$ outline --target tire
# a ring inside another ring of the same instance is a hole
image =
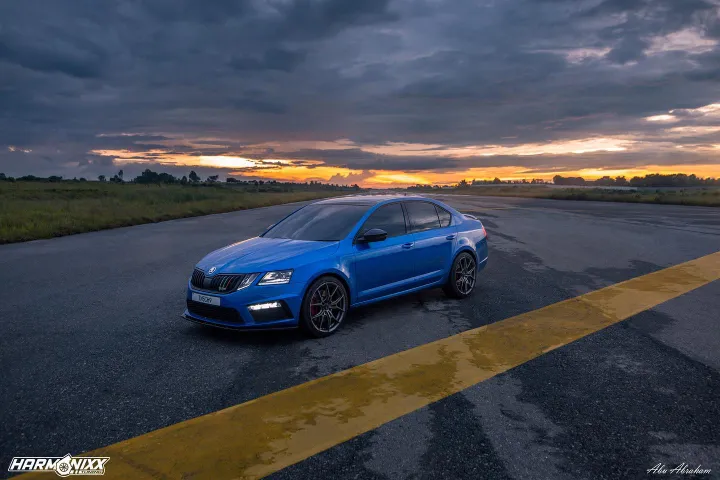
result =
[[[447,296],[458,299],[470,296],[474,290],[477,278],[477,263],[472,255],[467,252],[462,252],[455,257],[448,278],[448,280],[443,289]]]
[[[303,331],[316,338],[326,337],[332,334],[340,327],[346,316],[349,308],[349,294],[343,283],[334,276],[323,276],[314,281],[306,292],[301,311],[300,326]]]

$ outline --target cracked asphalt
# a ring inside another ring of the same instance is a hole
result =
[[[438,196],[459,210],[480,217],[489,232],[490,259],[472,298],[462,301],[449,300],[436,289],[353,310],[338,334],[322,340],[307,339],[297,332],[238,333],[199,326],[181,319],[186,281],[196,261],[210,250],[257,234],[298,206],[286,205],[105,231],[0,247],[0,385],[0,463],[4,476],[11,456],[75,454],[104,446],[473,328],[495,322],[720,250],[720,212],[713,208],[486,197]],[[645,471],[658,463],[700,465],[713,471],[701,478],[720,478],[720,283],[715,282],[549,353],[452,396],[393,421],[272,475],[278,478],[410,478],[579,479],[654,478]]]

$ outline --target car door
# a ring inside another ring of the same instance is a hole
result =
[[[437,282],[444,279],[451,265],[453,248],[457,235],[456,227],[452,225],[452,215],[446,210],[430,202],[417,200],[403,202],[410,223],[411,231],[414,236],[414,245],[411,250],[412,261],[415,266],[415,281],[418,286]]]
[[[396,202],[380,206],[376,211],[374,211],[359,230],[357,237],[362,236],[367,231],[374,228],[382,229],[388,233],[388,237],[382,241],[366,243],[355,241],[353,246],[354,250],[354,263],[355,286],[358,302],[368,301],[408,289],[408,285],[414,274],[414,269],[411,257],[411,252],[413,245],[413,235],[407,231],[406,221],[404,211],[400,202]]]

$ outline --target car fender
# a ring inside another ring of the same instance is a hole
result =
[[[453,259],[460,253],[463,251],[468,251],[476,257],[477,255],[475,248],[475,243],[469,236],[467,231],[462,232],[458,232],[458,236],[455,250],[454,252]]]
[[[354,299],[353,294],[352,282],[351,282],[349,273],[349,265],[340,265],[336,266],[320,269],[312,274],[305,282],[305,284],[302,290],[302,299],[307,292],[307,290],[314,281],[325,275],[330,275],[338,277],[344,282],[349,294],[349,303],[352,304]]]

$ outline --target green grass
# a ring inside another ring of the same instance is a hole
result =
[[[665,204],[720,207],[720,188],[658,190],[654,189],[645,189],[637,191],[625,190],[614,190],[598,188],[588,189],[582,188],[552,188],[540,186],[528,186],[522,185],[510,186],[484,187],[480,186],[463,188],[436,190],[428,190],[428,192],[439,193],[451,193],[484,196],[494,196],[538,198],[569,200]]]
[[[217,186],[144,185],[124,185],[94,182],[70,183],[0,182],[0,244],[38,239],[194,216],[267,206],[339,195],[349,192],[335,191],[251,192],[239,187]]]

